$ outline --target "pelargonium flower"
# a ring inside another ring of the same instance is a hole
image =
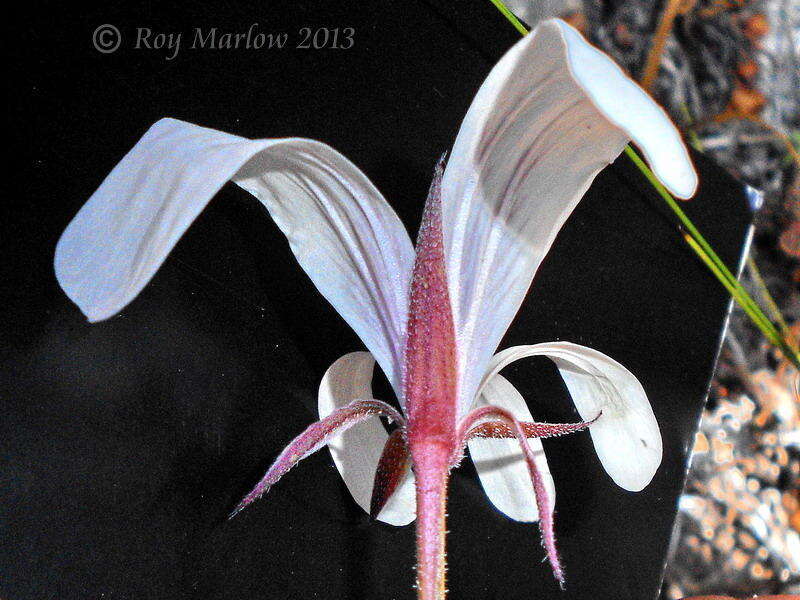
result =
[[[301,267],[368,348],[342,356],[325,372],[319,391],[320,419],[288,445],[238,509],[251,504],[302,458],[326,445],[355,501],[379,520],[399,526],[417,520],[418,594],[422,599],[444,596],[444,522],[448,476],[468,446],[485,492],[496,508],[517,521],[539,521],[544,545],[558,580],[564,580],[553,533],[554,488],[538,437],[574,432],[588,426],[601,464],[615,483],[630,491],[646,487],[661,461],[661,434],[644,390],[634,375],[614,360],[590,348],[563,341],[508,348],[494,354],[557,233],[598,172],[616,158],[631,138],[638,144],[658,178],[678,197],[691,197],[698,181],[681,138],[662,110],[609,59],[563,22],[545,21],[501,58],[480,88],[464,120],[448,160],[436,167],[415,249],[400,220],[366,176],[338,152],[321,142],[299,138],[251,140],[171,119],[159,120],[121,161],[68,226],[56,249],[55,268],[61,286],[93,322],[116,314],[142,290],[197,215],[226,181],[233,181],[261,201],[286,237]],[[536,423],[515,387],[498,373],[511,362],[538,354],[554,360],[583,422],[568,424]],[[373,398],[371,381],[376,361],[390,382],[401,408]],[[398,425],[390,435],[379,415]]]

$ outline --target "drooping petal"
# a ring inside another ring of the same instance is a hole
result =
[[[540,461],[534,452],[532,443],[540,440],[528,440],[520,423],[510,411],[496,406],[483,406],[475,409],[466,416],[460,429],[463,436],[480,420],[486,417],[490,417],[502,420],[514,431],[517,443],[521,450],[527,470],[539,515],[539,526],[542,537],[542,542],[555,577],[563,589],[564,583],[564,575],[558,555],[555,539],[553,521],[554,491],[547,488],[545,477],[540,468]],[[511,391],[507,389],[503,392]]]
[[[458,336],[459,386],[461,415],[470,408],[485,367],[521,304],[534,275],[560,229],[598,172],[618,156],[630,138],[640,146],[657,176],[680,198],[693,195],[698,180],[679,134],[662,109],[606,56],[588,44],[573,28],[559,20],[549,20],[515,45],[495,66],[476,95],[460,129],[443,179],[442,204],[449,287]]]
[[[533,501],[534,491],[524,452],[516,438],[516,432],[509,426],[514,435],[509,439],[489,439],[473,438],[468,440],[467,445],[484,491],[496,508],[514,520],[526,522],[539,520],[539,509]],[[520,421],[531,421],[532,417],[525,401],[513,385],[501,375],[495,375],[484,387],[475,406],[481,408],[494,405],[507,411]],[[555,488],[540,439],[533,438],[528,442],[546,491],[551,500],[551,509],[555,501]]]
[[[352,496],[360,507],[369,513],[375,475],[386,443],[389,436],[381,423],[376,419],[368,420],[331,437],[327,442],[335,464]],[[318,400],[319,416],[323,419],[359,397],[372,397],[371,383],[375,361],[368,352],[356,352],[345,355],[334,362],[325,374],[320,385]],[[416,513],[414,485],[414,475],[409,470],[389,499],[377,519],[393,525],[406,525],[414,520]]]
[[[651,481],[661,461],[662,455],[662,441],[659,428],[644,389],[636,377],[623,366],[601,352],[569,342],[552,342],[504,349],[492,359],[486,376],[485,383],[507,365],[522,358],[541,355],[550,358],[557,366],[581,418],[588,420],[602,414],[589,430],[598,456],[605,470],[618,485],[627,490],[640,491]]]
[[[363,173],[339,153],[320,142],[298,138],[255,141],[171,119],[163,119],[154,124],[130,152],[122,159],[65,230],[56,248],[55,271],[61,286],[92,322],[113,316],[134,298],[149,281],[184,232],[222,186],[230,179],[259,198],[288,239],[298,262],[327,299],[358,334],[376,358],[396,390],[401,378],[399,369],[407,310],[409,283],[414,256],[411,241],[395,213]]]
[[[355,400],[314,423],[292,441],[279,455],[264,476],[254,488],[239,504],[231,516],[235,515],[264,494],[287,472],[301,460],[320,449],[335,435],[340,435],[359,423],[375,416],[384,416],[394,420],[403,419],[392,406],[376,400]]]

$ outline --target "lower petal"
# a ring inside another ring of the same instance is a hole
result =
[[[641,491],[652,479],[662,459],[662,441],[659,428],[644,389],[636,377],[622,365],[598,351],[568,342],[553,342],[508,348],[495,355],[490,363],[483,385],[507,365],[522,358],[540,355],[549,357],[557,366],[581,417],[586,420],[602,415],[590,429],[595,449],[604,468],[617,485],[629,491]]]
[[[554,501],[552,495],[546,488],[545,483],[536,458],[520,421],[510,412],[497,406],[490,405],[477,408],[472,411],[465,417],[460,426],[460,435],[465,435],[479,421],[487,417],[491,417],[505,422],[508,427],[514,431],[516,440],[522,452],[532,486],[536,504],[539,508],[540,515],[539,526],[542,538],[542,544],[545,549],[555,577],[563,590],[564,584],[564,575],[558,555],[554,531],[553,514]]]
[[[389,435],[379,419],[371,419],[360,423],[343,432],[331,437],[328,444],[333,460],[354,500],[365,512],[369,513],[375,474],[385,445]],[[319,388],[318,407],[320,418],[324,418],[357,398],[372,397],[371,383],[375,361],[369,352],[354,352],[345,355],[333,363],[324,376]],[[413,473],[409,473],[398,486],[377,518],[383,522],[398,526],[409,524],[416,517]]]
[[[533,522],[539,520],[539,509],[533,501],[534,491],[524,454],[517,439],[515,437],[506,439],[492,439],[472,438],[468,443],[470,454],[485,492],[495,507],[512,519],[525,522]],[[476,408],[493,405],[506,410],[521,421],[531,421],[532,417],[526,403],[514,386],[501,375],[495,375],[484,387],[475,405]],[[547,463],[541,441],[535,438],[528,441],[547,493],[551,499],[551,509],[555,500],[555,488]]]

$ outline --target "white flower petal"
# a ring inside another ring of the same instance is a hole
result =
[[[328,444],[334,462],[351,494],[360,507],[369,513],[371,497],[375,474],[384,446],[389,436],[378,419],[371,419],[352,427],[343,433],[332,438]],[[372,379],[375,360],[368,352],[356,352],[345,355],[333,363],[324,376],[320,385],[318,400],[319,418],[324,419],[336,409],[342,407],[359,398],[372,398]],[[378,517],[380,521],[399,526],[412,522],[416,516],[416,503],[413,474],[411,470],[392,495]]]
[[[128,304],[149,281],[182,235],[219,189],[230,179],[259,198],[288,239],[297,260],[321,292],[363,340],[397,390],[401,379],[399,368],[407,311],[409,282],[414,255],[412,245],[402,223],[364,174],[338,152],[319,142],[297,138],[254,141],[171,119],[163,119],[155,124],[113,170],[65,230],[56,249],[55,270],[63,289],[92,322],[108,318]]]
[[[640,491],[651,481],[662,459],[662,441],[659,428],[643,387],[633,374],[611,358],[593,349],[567,342],[551,342],[505,349],[493,357],[484,382],[490,381],[504,366],[522,358],[541,355],[553,360],[565,382],[574,403],[582,419],[591,420],[602,411],[602,415],[589,429],[596,452],[607,473],[622,488],[632,491]]]
[[[698,184],[698,178],[680,134],[663,109],[651,99],[647,93],[623,72],[613,60],[586,41],[579,32],[562,21],[554,20],[561,30],[567,48],[570,68],[575,79],[606,119],[624,131],[643,152],[653,172],[669,191],[678,197],[686,199],[694,195]]]
[[[685,148],[665,113],[607,57],[587,43],[574,29],[559,20],[549,20],[515,45],[494,67],[477,94],[463,122],[445,172],[442,192],[444,232],[449,286],[459,340],[461,414],[468,410],[485,367],[520,305],[539,266],[563,224],[599,171],[617,157],[631,136],[640,144],[657,175],[679,196],[692,195],[697,179]]]
[[[538,521],[539,515],[530,474],[518,440],[512,437],[507,439],[497,439],[475,438],[468,442],[468,448],[485,492],[495,507],[513,520],[528,522]],[[474,407],[493,405],[509,411],[520,421],[532,421],[533,419],[525,401],[513,385],[498,373],[487,382]],[[535,455],[536,463],[545,485],[552,508],[555,504],[555,488],[540,439],[531,437],[527,442]]]

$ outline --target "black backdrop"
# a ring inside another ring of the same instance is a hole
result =
[[[414,235],[435,161],[450,145],[472,97],[491,66],[518,36],[485,0],[448,2],[365,3],[317,2],[190,3],[182,8],[149,1],[130,8],[117,1],[99,9],[25,4],[7,39],[9,166],[4,197],[2,361],[0,396],[0,597],[9,600],[51,598],[413,598],[413,529],[374,524],[353,504],[326,450],[307,460],[253,507],[229,523],[225,517],[285,444],[315,417],[316,385],[330,362],[362,345],[303,275],[264,209],[238,187],[227,185],[194,225],[141,296],[113,320],[90,327],[57,287],[50,262],[59,233],[104,177],[154,120],[167,115],[251,137],[303,136],[324,140],[367,172]],[[623,158],[602,173],[559,237],[503,345],[563,339],[592,346],[621,361],[640,378],[652,401],[664,438],[664,461],[651,485],[638,495],[616,488],[602,470],[586,433],[545,443],[557,488],[557,532],[567,575],[567,592],[559,592],[545,563],[535,527],[509,521],[490,507],[467,460],[453,478],[449,510],[449,586],[452,598],[652,599],[657,593],[694,429],[704,400],[728,304],[725,293],[683,245],[642,176]],[[703,186],[687,209],[730,265],[737,262],[749,217],[740,187],[701,157],[696,157]],[[577,418],[556,372],[546,360],[528,360],[506,370],[540,419],[560,421]],[[186,49],[193,27],[244,32],[255,22],[261,32],[288,32],[290,47],[278,51]],[[353,49],[294,49],[301,27],[354,28]],[[184,34],[184,49],[170,62],[166,53],[132,48],[136,26]],[[116,53],[102,54],[91,45],[94,29],[105,23],[117,25],[124,39]]]

